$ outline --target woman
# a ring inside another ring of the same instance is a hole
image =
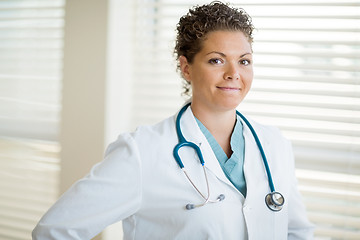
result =
[[[250,17],[241,9],[235,9],[219,2],[196,7],[179,20],[175,51],[182,75],[186,82],[187,93],[191,89],[190,107],[185,106],[180,113],[153,126],[140,127],[134,132],[120,135],[118,139],[108,147],[104,161],[94,166],[89,175],[72,186],[44,216],[33,231],[33,239],[89,239],[114,222],[123,220],[124,239],[312,239],[312,226],[308,221],[296,184],[293,156],[290,143],[281,136],[277,129],[251,122],[263,146],[277,191],[281,192],[285,200],[281,210],[271,211],[263,199],[270,192],[268,179],[260,153],[250,129],[241,118],[236,115],[236,109],[249,91],[253,77],[252,60],[252,26]],[[198,146],[205,161],[205,168],[201,167],[198,156],[191,147],[184,147],[179,150],[180,163],[174,160],[173,150],[179,141],[176,129],[177,119],[184,138]],[[179,164],[186,167],[186,176],[180,169]]]

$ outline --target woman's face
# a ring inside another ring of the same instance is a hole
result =
[[[215,31],[209,33],[203,42],[201,51],[196,54],[191,65],[184,56],[180,57],[180,66],[183,76],[192,85],[192,105],[198,107],[204,110],[215,111],[223,111],[232,110],[236,108],[244,98],[250,89],[253,78],[252,55],[252,51],[251,46],[244,34],[239,31]]]

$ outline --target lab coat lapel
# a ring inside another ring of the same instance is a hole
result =
[[[280,214],[269,210],[265,203],[265,196],[270,192],[269,187],[268,180],[262,158],[259,150],[252,134],[250,130],[243,121],[244,127],[243,133],[245,140],[245,149],[244,170],[247,187],[247,195],[243,207],[243,211],[247,224],[249,239],[279,239],[276,235],[277,228],[273,228],[279,224],[276,220],[276,214]],[[267,135],[258,124],[251,122],[251,123],[257,134],[267,157],[269,157],[269,150],[271,135]],[[257,227],[259,222],[263,225],[261,231],[267,234],[268,237],[264,237]],[[275,224],[266,224],[270,222]]]
[[[203,155],[205,163],[205,167],[211,172],[216,175],[217,178],[231,186],[236,189],[233,185],[228,179],[224,173],[214,153],[206,138],[201,131],[192,112],[190,106],[184,113],[180,121],[181,127],[183,134],[187,141],[193,142],[199,146]]]
[[[252,134],[250,130],[247,126],[245,122],[242,122],[244,127],[243,132],[245,143],[244,169],[244,173],[247,187],[247,195],[245,205],[249,202],[254,201],[254,199],[264,199],[258,196],[260,192],[268,193],[268,184],[266,172],[260,152],[258,147]],[[268,149],[269,142],[262,136],[260,129],[256,129],[256,124],[251,123],[255,130],[265,151]]]

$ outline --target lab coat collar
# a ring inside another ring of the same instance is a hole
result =
[[[199,146],[203,155],[205,163],[205,167],[211,172],[217,176],[217,178],[229,185],[237,191],[238,191],[228,179],[224,173],[210,145],[198,125],[191,109],[189,106],[181,118],[180,122],[182,131],[185,138],[188,142],[193,142]]]

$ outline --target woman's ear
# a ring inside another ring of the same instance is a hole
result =
[[[186,81],[190,82],[191,78],[190,77],[190,66],[188,62],[186,57],[182,55],[182,56],[179,57],[180,68],[182,76],[183,76]]]

